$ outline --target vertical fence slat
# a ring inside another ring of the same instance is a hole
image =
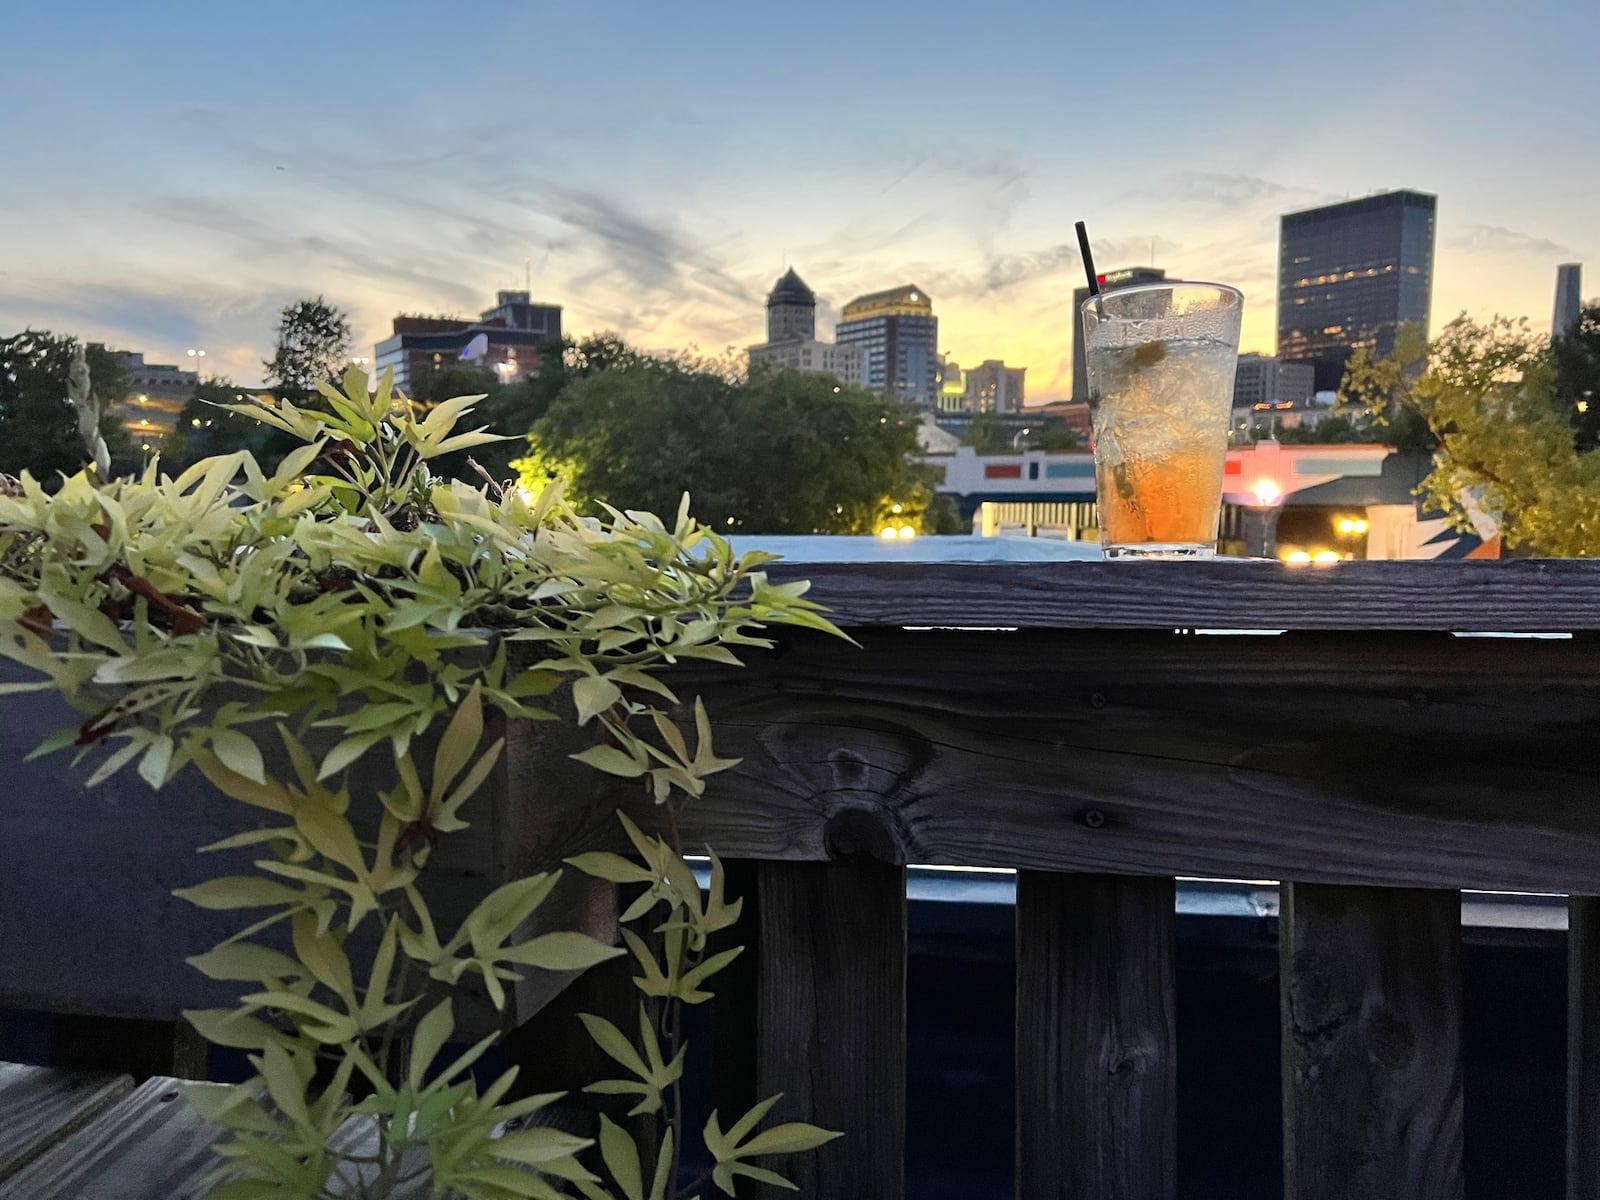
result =
[[[1567,1150],[1567,1200],[1600,1200],[1600,896],[1572,896],[1569,900],[1568,975]]]
[[[1461,944],[1459,892],[1285,883],[1280,918],[1285,1200],[1462,1200]]]
[[[770,1163],[800,1187],[801,1194],[838,1200],[897,1200],[904,1195],[906,1068],[905,1021],[906,905],[904,868],[866,860],[830,863],[758,863],[758,952],[756,1078],[758,1098],[785,1093],[770,1121],[806,1120],[845,1134],[819,1149]],[[765,1187],[761,1194],[788,1195]]]
[[[1172,879],[1021,871],[1017,887],[1017,1196],[1022,1200],[1168,1200],[1176,1194],[1176,1064],[1174,942],[1175,885]]]

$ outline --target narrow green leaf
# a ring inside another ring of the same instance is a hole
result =
[[[408,1075],[408,1084],[414,1090],[421,1090],[429,1067],[448,1040],[454,1029],[452,1001],[447,997],[436,1006],[418,1023],[413,1038],[411,1063]]]
[[[483,724],[481,686],[476,683],[457,709],[441,739],[434,760],[429,799],[436,805],[442,800],[450,786],[472,758],[482,738]]]
[[[582,933],[559,931],[541,935],[504,951],[498,956],[501,961],[513,962],[556,971],[581,971],[625,953],[620,947],[610,946]]]
[[[581,676],[573,682],[573,696],[577,711],[579,724],[586,724],[601,712],[608,710],[622,698],[621,690],[609,680],[595,676]]]
[[[297,903],[308,898],[303,891],[269,880],[248,876],[230,876],[209,880],[190,888],[175,890],[173,894],[201,908],[223,910]]]
[[[638,1150],[632,1138],[619,1126],[602,1113],[599,1140],[603,1160],[612,1177],[621,1189],[627,1200],[644,1200],[644,1187]]]
[[[764,1130],[739,1147],[738,1153],[740,1158],[779,1153],[795,1153],[814,1149],[843,1135],[839,1132],[825,1130],[811,1124],[797,1122],[783,1124]]]
[[[626,778],[634,778],[643,774],[646,768],[645,764],[615,747],[602,745],[598,745],[581,752],[571,755],[572,758],[607,773]]]
[[[579,1013],[580,1019],[598,1047],[627,1070],[642,1080],[650,1081],[651,1071],[638,1052],[616,1026],[603,1018],[592,1014]]]
[[[255,784],[264,785],[266,781],[262,754],[256,743],[243,733],[231,728],[213,731],[210,748],[217,758],[228,770]]]

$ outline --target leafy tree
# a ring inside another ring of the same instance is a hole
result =
[[[16,475],[25,469],[41,480],[53,480],[58,473],[73,474],[83,467],[87,456],[76,426],[76,416],[67,401],[67,375],[78,343],[77,338],[30,330],[0,341],[0,473]],[[92,392],[104,407],[99,426],[112,455],[113,472],[126,470],[139,459],[129,436],[109,409],[123,400],[127,391],[127,375],[102,345],[90,344],[85,348]]]
[[[503,385],[491,374],[462,367],[446,368],[413,382],[414,399],[430,404],[459,395],[483,394],[485,398],[474,407],[474,421],[499,434],[525,436],[567,386],[581,379],[626,363],[643,361],[645,357],[627,347],[615,333],[605,332],[576,340],[568,338],[539,347],[537,370],[526,379]],[[433,465],[439,475],[466,480],[477,476],[473,462],[497,482],[517,477],[517,469],[511,465],[527,449],[516,442],[500,442],[443,456]]]
[[[1600,455],[1581,452],[1575,444],[1572,426],[1554,402],[1557,371],[1546,338],[1531,331],[1525,321],[1496,317],[1481,326],[1463,315],[1450,323],[1430,345],[1414,335],[1400,339],[1392,356],[1375,360],[1359,349],[1350,362],[1343,391],[1347,401],[1386,423],[1399,413],[1422,425],[1437,442],[1434,471],[1423,482],[1418,494],[1464,529],[1472,527],[1474,511],[1494,518],[1508,547],[1525,546],[1536,554],[1558,557],[1600,556]]]
[[[352,337],[347,314],[319,296],[312,299],[303,299],[285,307],[281,313],[273,358],[263,364],[268,382],[299,406],[315,396],[318,382],[334,382],[342,372]]]
[[[1552,339],[1551,348],[1555,374],[1553,400],[1558,412],[1571,423],[1578,449],[1584,452],[1593,451],[1600,442],[1600,301],[1583,307],[1576,324],[1565,333]]]
[[[672,510],[685,490],[715,529],[742,533],[875,533],[887,508],[897,502],[926,527],[931,491],[911,458],[917,449],[915,416],[900,405],[858,390],[838,390],[830,377],[789,372],[760,373],[750,381],[735,380],[719,361],[647,357],[625,349],[604,369],[590,370],[591,362],[568,366],[581,375],[562,390],[530,434],[532,453],[518,464],[530,488],[551,477],[563,478],[576,498],[605,501],[619,508]]]
[[[975,448],[980,454],[1006,452],[1013,449],[1013,432],[1009,426],[988,414],[978,414],[968,425],[962,436],[962,445]]]
[[[1315,425],[1300,425],[1290,428],[1281,428],[1276,433],[1276,440],[1284,444],[1327,444],[1360,443],[1380,441],[1379,431],[1374,430],[1370,422],[1359,420],[1353,413],[1341,412],[1326,417]],[[1260,437],[1267,437],[1267,428],[1264,424],[1256,429]]]
[[[1054,453],[1078,450],[1083,448],[1082,440],[1074,430],[1063,422],[1049,422],[1038,428],[1023,441],[1029,448]]]

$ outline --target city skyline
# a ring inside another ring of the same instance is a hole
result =
[[[1272,353],[1279,215],[1376,190],[1411,187],[1440,196],[1433,321],[1499,312],[1547,327],[1557,264],[1600,260],[1600,238],[1587,199],[1600,191],[1600,165],[1579,152],[1600,87],[1587,62],[1600,17],[1576,0],[1535,4],[1516,13],[1472,2],[1445,24],[1429,6],[1352,2],[1331,17],[1236,0],[1203,13],[1161,0],[1134,10],[1069,13],[1044,4],[1004,4],[961,35],[961,88],[939,72],[960,5],[815,6],[807,21],[851,30],[820,56],[769,12],[661,10],[634,4],[486,4],[480,17],[494,37],[455,38],[421,7],[355,1],[343,7],[279,3],[265,17],[192,4],[38,9],[8,17],[9,65],[0,82],[9,185],[0,198],[0,332],[49,327],[174,362],[195,345],[238,384],[258,383],[281,305],[319,292],[352,313],[356,355],[370,355],[398,312],[476,313],[497,290],[523,287],[526,256],[534,299],[563,305],[570,332],[614,329],[644,349],[740,349],[762,339],[766,290],[791,265],[819,295],[818,329],[831,330],[844,300],[916,279],[935,300],[943,350],[960,362],[998,358],[1028,366],[1030,394],[1044,400],[1070,392],[1072,289],[1083,282],[1070,224],[1087,220],[1102,271],[1156,262],[1174,276],[1231,282],[1247,293],[1243,349]],[[1125,119],[1089,115],[1084,88],[1115,94],[1122,76],[1086,84],[1081,64],[1136,54],[1141,85],[1166,74],[1184,101],[1167,109],[1138,96]],[[893,33],[908,65],[901,86],[880,68],[873,46]],[[1341,64],[1337,85],[1294,45]]]

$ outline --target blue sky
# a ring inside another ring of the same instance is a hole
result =
[[[257,382],[279,306],[318,291],[351,311],[363,354],[398,311],[476,313],[532,266],[535,295],[564,304],[569,330],[615,329],[645,348],[718,350],[762,340],[762,295],[789,262],[832,309],[857,293],[913,281],[934,297],[943,348],[961,363],[994,356],[1029,368],[1030,399],[1062,394],[1070,365],[1070,290],[1081,281],[1071,222],[1088,220],[1102,269],[1154,260],[1176,274],[1235,283],[1247,292],[1245,347],[1271,351],[1278,214],[1382,188],[1415,187],[1440,195],[1433,320],[1501,312],[1548,326],[1556,263],[1589,261],[1588,293],[1600,295],[1600,7],[1587,0],[1289,3],[881,2],[770,3],[486,0],[465,4],[364,0],[245,4],[11,0],[0,52],[0,334],[29,325],[82,334],[170,361],[194,345],[239,383]]]

